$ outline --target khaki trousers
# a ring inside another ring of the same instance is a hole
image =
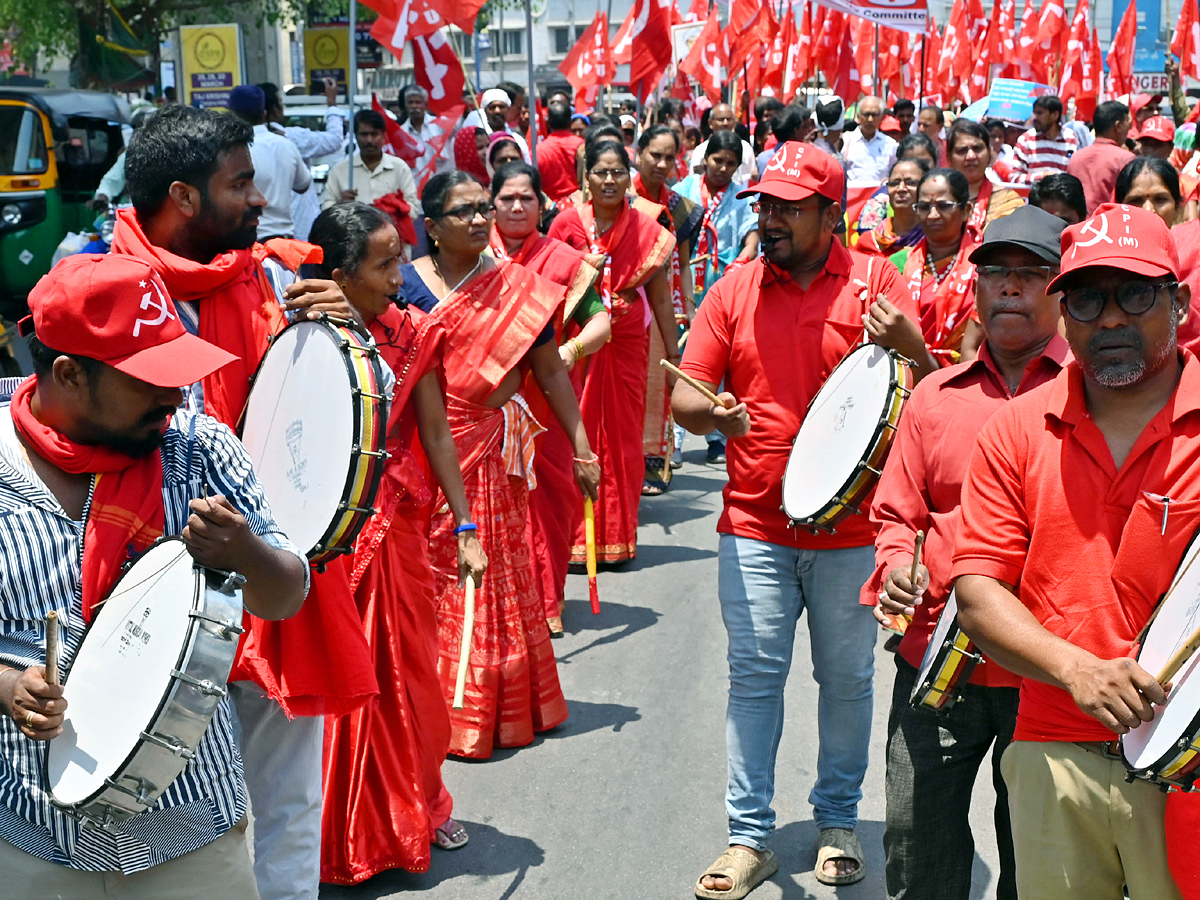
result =
[[[1017,892],[1021,900],[1123,900],[1123,886],[1128,886],[1130,900],[1183,900],[1168,870],[1165,846],[1165,795],[1156,786],[1144,781],[1126,782],[1124,765],[1071,743],[1013,741],[1002,758],[1001,769],[1008,789],[1016,865]]]
[[[116,872],[92,872],[76,870],[37,858],[0,839],[0,896],[30,900],[178,900],[259,900],[246,840],[247,821],[244,817],[240,823],[213,842],[163,864],[129,875]]]

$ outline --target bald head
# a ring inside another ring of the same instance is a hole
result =
[[[735,118],[733,109],[729,104],[721,103],[714,106],[711,111],[709,121],[710,128],[713,132],[724,131],[733,131],[735,126]]]
[[[856,114],[856,121],[864,139],[871,140],[877,133],[882,116],[883,105],[880,98],[873,96],[867,96],[859,101]]]

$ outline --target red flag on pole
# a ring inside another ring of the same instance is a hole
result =
[[[855,68],[858,73],[860,90],[864,93],[876,93],[876,87],[874,83],[874,62],[876,53],[875,38],[875,24],[865,18],[856,16],[851,19],[849,27],[849,36],[853,49]],[[850,97],[843,98],[849,103]]]
[[[1170,45],[1170,52],[1180,60],[1180,76],[1184,79],[1190,78],[1200,79],[1200,14],[1196,0],[1185,0]]]
[[[462,95],[465,84],[465,74],[456,52],[441,30],[426,37],[416,37],[412,39],[416,82],[429,92],[428,109],[436,114],[445,112],[454,106],[462,104]]]
[[[961,92],[965,93],[965,99],[968,103],[981,99],[987,95],[992,63],[992,34],[990,28],[983,41],[978,44],[978,48],[969,78],[964,81],[961,86]],[[1000,5],[998,2],[993,9],[998,10]],[[994,20],[991,28],[995,27]]]
[[[969,25],[967,7],[965,0],[954,0],[949,19],[943,35],[940,55],[937,67],[939,80],[946,94],[952,93],[959,83],[959,74],[970,71]]]
[[[608,40],[607,14],[598,12],[587,29],[581,36],[558,67],[576,92],[577,98],[576,107],[580,106],[579,95],[586,95],[588,87],[611,83],[613,68]]]
[[[1107,61],[1112,82],[1112,89],[1114,94],[1128,94],[1133,92],[1133,66],[1137,29],[1137,13],[1136,0],[1130,0],[1114,36],[1107,54]]]
[[[1045,0],[1040,11],[1036,45],[1033,52],[1032,65],[1035,78],[1044,83],[1053,83],[1058,61],[1064,48],[1064,36],[1066,32],[1066,11],[1062,0]]]
[[[388,0],[373,0],[368,5],[380,13],[370,30],[371,36],[389,49],[399,60],[403,56],[405,44],[412,38],[432,34],[446,23],[438,11],[430,6],[423,0],[403,0],[399,3]]]
[[[796,40],[789,48],[783,101],[788,103],[796,94],[800,86],[811,77],[813,70],[814,36],[813,2],[806,2],[802,13]]]
[[[692,0],[691,4],[687,13],[683,18],[683,23],[706,21],[709,15],[709,0]]]
[[[433,123],[442,132],[438,135],[433,137],[427,142],[427,147],[433,150],[432,157],[423,169],[414,173],[419,193],[424,187],[428,180],[435,174],[440,155],[446,143],[454,136],[456,127],[465,109],[465,105],[460,102],[435,119]]]
[[[611,45],[611,52],[614,65],[630,64],[632,59],[632,35],[637,4],[635,3],[626,16],[613,39]]]
[[[838,70],[843,43],[843,39],[848,33],[847,16],[840,11],[826,9],[820,37],[816,44],[815,64],[831,85],[837,78]]]
[[[1094,116],[1102,86],[1103,72],[1102,51],[1096,28],[1093,24],[1088,45],[1082,57],[1081,95],[1075,100],[1075,116],[1082,121],[1090,121]]]
[[[850,27],[845,27],[842,32],[843,36],[838,61],[838,66],[832,84],[834,93],[845,101],[856,102],[862,93],[861,76],[856,64],[854,50],[852,43],[852,31]]]
[[[387,143],[384,147],[384,151],[400,158],[411,168],[415,167],[417,161],[423,153],[423,148],[418,145],[415,139],[402,129],[400,125],[383,106],[375,93],[372,93],[372,109],[383,116]]]
[[[648,99],[671,62],[671,33],[673,0],[637,0],[634,8],[637,12],[631,33],[631,68],[630,73],[631,91]]]
[[[709,98],[715,103],[720,102],[721,90],[726,78],[726,61],[723,54],[723,45],[718,17],[714,12],[709,18],[686,58],[680,64],[680,70],[696,80]]]
[[[794,10],[788,5],[785,9],[784,20],[781,26],[776,29],[774,38],[771,43],[762,79],[763,85],[773,88],[777,97],[783,97],[791,50],[798,42]]]
[[[1089,43],[1091,39],[1091,28],[1089,0],[1079,0],[1070,27],[1059,85],[1059,95],[1065,105],[1072,98],[1083,98],[1084,55],[1089,52]]]

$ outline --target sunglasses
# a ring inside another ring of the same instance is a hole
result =
[[[1087,287],[1067,290],[1064,294],[1063,303],[1068,314],[1075,320],[1083,323],[1092,322],[1100,317],[1111,296],[1118,306],[1125,314],[1133,316],[1144,314],[1153,307],[1162,289],[1168,290],[1173,301],[1177,293],[1178,282],[1155,283],[1138,281],[1124,282],[1111,290]]]

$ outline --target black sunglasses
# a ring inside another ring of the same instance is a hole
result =
[[[1168,289],[1173,302],[1177,292],[1178,282],[1159,283],[1139,281],[1125,282],[1110,290],[1088,287],[1070,289],[1064,292],[1063,303],[1068,314],[1076,321],[1085,323],[1093,321],[1100,317],[1111,296],[1120,308],[1126,315],[1142,315],[1153,307],[1161,290]]]

